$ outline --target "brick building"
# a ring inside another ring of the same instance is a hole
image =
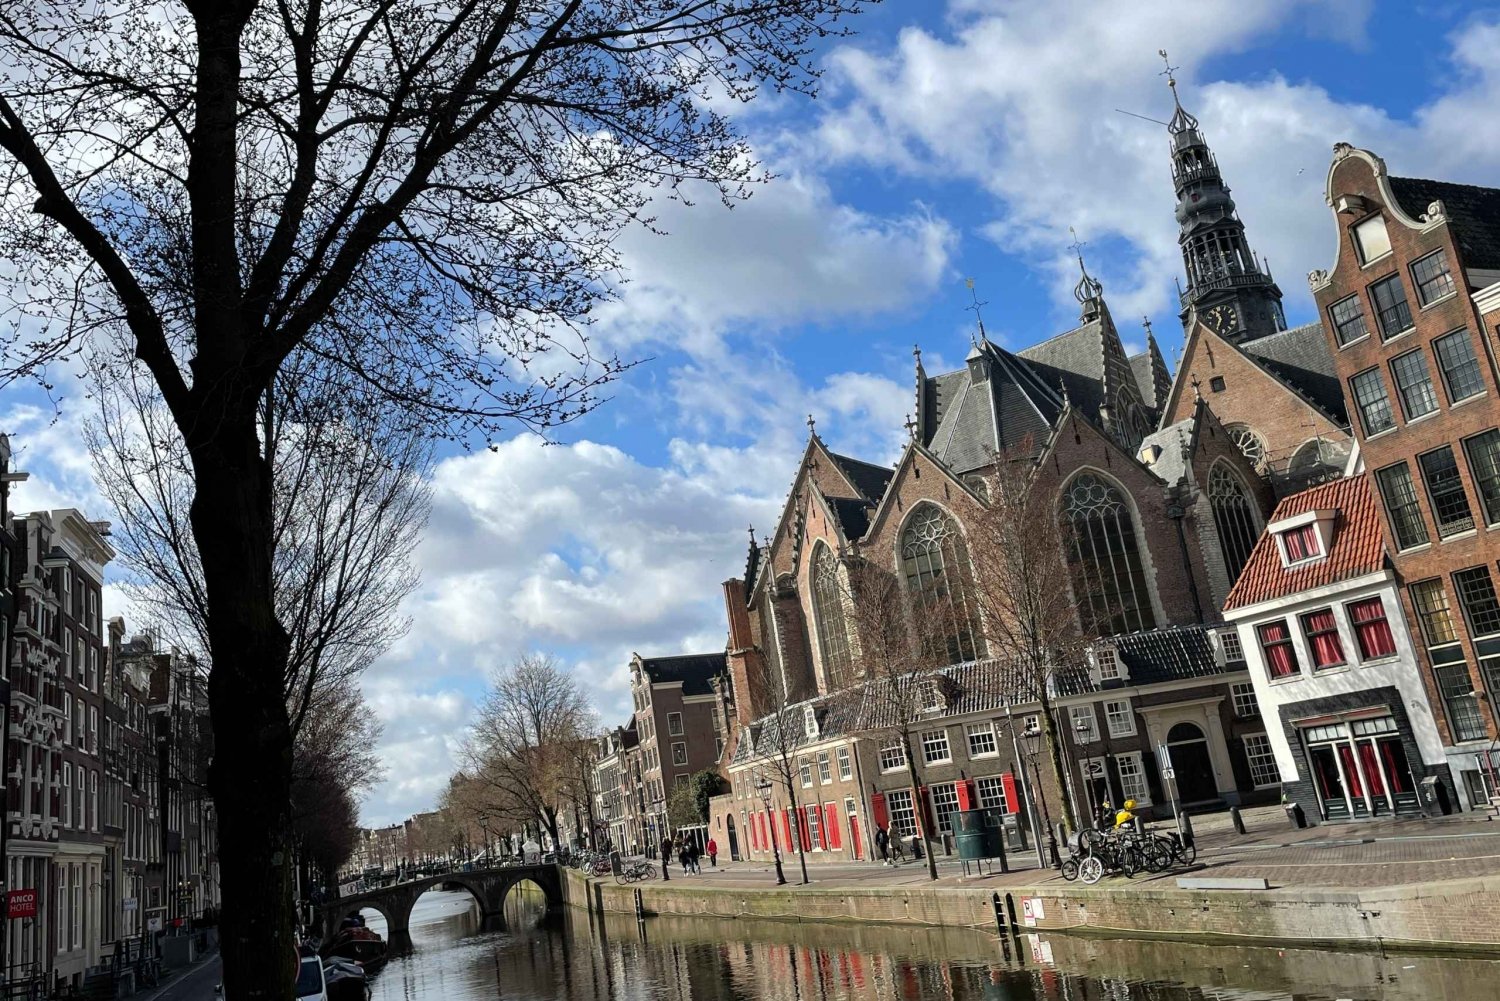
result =
[[[640,759],[640,785],[644,824],[640,843],[650,845],[666,832],[666,802],[675,787],[687,784],[693,774],[716,767],[724,739],[724,722],[715,711],[720,701],[712,682],[726,672],[725,653],[646,658],[634,654],[630,665],[631,689]]]
[[[633,715],[625,725],[619,726],[599,738],[594,777],[595,813],[607,839],[614,848],[633,854],[643,851],[645,846],[643,831],[646,812],[637,725],[637,717]]]
[[[1337,371],[1356,421],[1361,463],[1370,471],[1383,507],[1395,570],[1403,585],[1402,602],[1409,620],[1420,625],[1418,652],[1423,678],[1462,798],[1471,803],[1494,800],[1496,764],[1490,750],[1499,734],[1493,698],[1500,683],[1500,606],[1493,581],[1500,549],[1494,529],[1500,525],[1500,386],[1495,365],[1495,338],[1500,302],[1500,190],[1390,175],[1381,157],[1342,143],[1336,144],[1325,190],[1339,236],[1334,266],[1308,275]]]

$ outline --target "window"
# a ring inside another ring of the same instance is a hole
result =
[[[1354,242],[1361,262],[1367,263],[1391,253],[1391,246],[1383,217],[1377,215],[1362,221],[1353,227]]]
[[[1429,496],[1440,537],[1447,537],[1474,529],[1474,521],[1452,448],[1445,445],[1437,449],[1419,456],[1418,461]]]
[[[1366,437],[1377,435],[1394,427],[1393,413],[1385,385],[1377,368],[1372,368],[1351,377],[1350,386]]]
[[[952,814],[958,810],[958,796],[955,784],[951,782],[929,786],[929,788],[936,827],[940,833],[952,833]]]
[[[883,772],[898,770],[906,767],[906,754],[902,742],[898,739],[881,747],[879,758],[880,767]]]
[[[1465,663],[1436,666],[1433,672],[1443,699],[1454,742],[1460,742],[1483,739],[1486,734],[1476,695]]]
[[[98,799],[98,772],[92,769],[89,773],[89,794],[90,798],[89,809],[89,829],[93,832],[98,832],[99,828]]]
[[[1294,676],[1300,671],[1289,629],[1285,621],[1263,624],[1257,628],[1269,673],[1272,678],[1282,678]]]
[[[1115,761],[1122,791],[1124,798],[1136,800],[1138,806],[1150,805],[1151,799],[1143,767],[1141,754],[1137,751],[1115,755]]]
[[[64,828],[72,828],[72,822],[71,769],[64,765],[61,769],[62,787],[62,814],[61,823]]]
[[[1411,267],[1412,275],[1419,302],[1426,305],[1453,293],[1456,287],[1450,271],[1445,252],[1438,250],[1416,261]]]
[[[820,784],[830,784],[832,781],[832,772],[830,756],[828,752],[820,752],[817,759]]]
[[[975,783],[976,796],[979,808],[988,809],[997,809],[1003,812],[1009,812],[1003,778],[996,776],[976,778]]]
[[[810,848],[815,850],[826,847],[823,843],[821,836],[821,808],[816,804],[804,806],[804,813]]]
[[[1468,457],[1471,475],[1480,498],[1487,525],[1500,523],[1500,430],[1492,429],[1463,441],[1463,445]]]
[[[1372,284],[1370,289],[1379,328],[1384,339],[1390,339],[1410,329],[1413,325],[1410,311],[1399,275],[1392,275],[1387,278]]]
[[[1108,730],[1110,737],[1124,737],[1133,735],[1136,731],[1129,699],[1116,701],[1105,701],[1104,708]]]
[[[1267,736],[1263,733],[1246,735],[1244,739],[1244,745],[1252,780],[1257,788],[1280,784],[1279,769],[1276,762],[1273,749]]]
[[[1221,646],[1226,661],[1244,661],[1243,649],[1237,630],[1227,629],[1218,633]]]
[[[1095,474],[1086,472],[1073,478],[1064,495],[1064,507],[1072,529],[1072,557],[1076,589],[1084,609],[1085,625],[1094,635],[1108,635],[1153,628],[1155,620],[1132,516],[1118,488]]]
[[[802,787],[810,788],[813,784],[812,762],[806,758],[799,758],[799,764],[800,777]]]
[[[803,718],[803,726],[805,735],[810,739],[816,739],[819,733],[815,707],[810,705],[804,707]]]
[[[687,786],[690,780],[690,776],[683,774],[674,775],[673,789]]]
[[[820,542],[815,548],[812,567],[813,612],[824,678],[829,687],[839,687],[850,675],[852,664],[849,640],[849,629],[843,592],[839,577],[839,562],[828,545]]]
[[[948,737],[946,729],[923,732],[921,739],[924,762],[930,764],[951,761],[951,755]]]
[[[1365,661],[1391,656],[1396,653],[1394,641],[1381,598],[1375,597],[1347,604],[1361,659]]]
[[[839,747],[836,752],[839,775],[841,779],[847,780],[852,778],[852,764],[849,750],[845,747]]]
[[[1237,683],[1231,686],[1232,697],[1235,714],[1240,717],[1258,717],[1260,713],[1253,683]]]
[[[91,706],[88,711],[89,725],[89,751],[94,754],[98,754],[98,708]]]
[[[1210,379],[1210,385],[1211,391],[1216,393],[1225,391],[1226,387],[1224,376],[1212,376]]]
[[[1336,620],[1331,609],[1323,609],[1300,616],[1302,627],[1311,654],[1314,671],[1339,666],[1346,663],[1339,639]]]
[[[686,766],[688,762],[687,748],[685,742],[672,742],[672,752],[673,764],[676,766]]]
[[[911,792],[908,788],[886,792],[886,799],[889,812],[889,827],[888,834],[892,837],[910,837],[916,835],[915,811]]]
[[[993,723],[988,721],[981,723],[972,723],[965,726],[969,751],[969,756],[973,758],[994,755],[999,751],[994,731]]]
[[[1264,471],[1266,456],[1266,448],[1264,440],[1256,431],[1246,425],[1236,423],[1225,425],[1226,434],[1257,471]]]
[[[1399,549],[1407,549],[1427,544],[1430,540],[1425,522],[1422,517],[1409,469],[1405,463],[1401,462],[1377,472],[1376,477]]]
[[[1099,739],[1099,734],[1095,712],[1093,705],[1070,706],[1070,716],[1074,737],[1080,743],[1090,743]]]
[[[1281,539],[1288,563],[1301,562],[1321,555],[1319,539],[1314,525],[1307,525],[1281,533]]]
[[[1221,552],[1228,578],[1232,582],[1237,579],[1247,562],[1259,534],[1259,527],[1253,503],[1242,483],[1224,464],[1216,464],[1211,471],[1208,484],[1208,493]]]
[[[1391,369],[1406,419],[1410,421],[1436,411],[1438,404],[1437,394],[1431,379],[1424,353],[1419,349],[1400,355],[1391,361]]]
[[[1478,637],[1500,632],[1500,605],[1487,566],[1478,566],[1453,573],[1453,577],[1460,604],[1463,610],[1472,634]]]
[[[1480,366],[1475,354],[1472,341],[1467,330],[1461,329],[1433,340],[1433,346],[1450,402],[1454,403],[1484,393],[1484,385]]]
[[[1347,345],[1368,336],[1368,332],[1361,303],[1357,295],[1352,295],[1330,306],[1330,314],[1338,345]]]
[[[919,592],[922,601],[935,603],[946,622],[952,623],[945,641],[947,658],[952,663],[975,659],[983,648],[978,638],[977,617],[969,601],[968,558],[957,524],[935,505],[926,502],[915,507],[901,538],[903,567],[909,589]]]
[[[1099,673],[1100,680],[1117,680],[1121,678],[1120,666],[1116,650],[1111,646],[1095,647],[1094,654]]]
[[[683,726],[682,713],[678,712],[671,712],[667,715],[669,736],[679,736],[683,735]]]

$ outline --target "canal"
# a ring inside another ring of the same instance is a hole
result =
[[[411,920],[412,948],[374,977],[372,1001],[470,1001],[481,999],[592,1001],[865,1001],[869,999],[984,1001],[1047,999],[1126,1001],[1491,1001],[1500,995],[1500,962],[1472,958],[1362,954],[1057,936],[1023,937],[1014,944],[982,931],[662,918],[639,925],[630,919],[604,921],[576,911],[548,917],[541,894],[511,893],[506,932],[483,931],[471,898],[464,891],[432,891],[420,898]],[[380,920],[369,911],[371,927],[380,930]]]

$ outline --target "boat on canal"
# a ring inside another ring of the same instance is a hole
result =
[[[357,965],[366,974],[374,972],[384,965],[388,957],[388,945],[381,935],[366,926],[363,917],[355,914],[344,919],[342,926],[323,951],[324,960],[342,960]]]

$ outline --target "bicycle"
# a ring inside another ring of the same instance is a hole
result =
[[[595,860],[592,865],[590,870],[590,874],[596,877],[608,875],[612,872],[612,864],[608,857],[600,857]]]
[[[623,867],[616,877],[617,882],[623,885],[632,882],[654,879],[656,875],[656,867],[648,861],[638,861]]]

